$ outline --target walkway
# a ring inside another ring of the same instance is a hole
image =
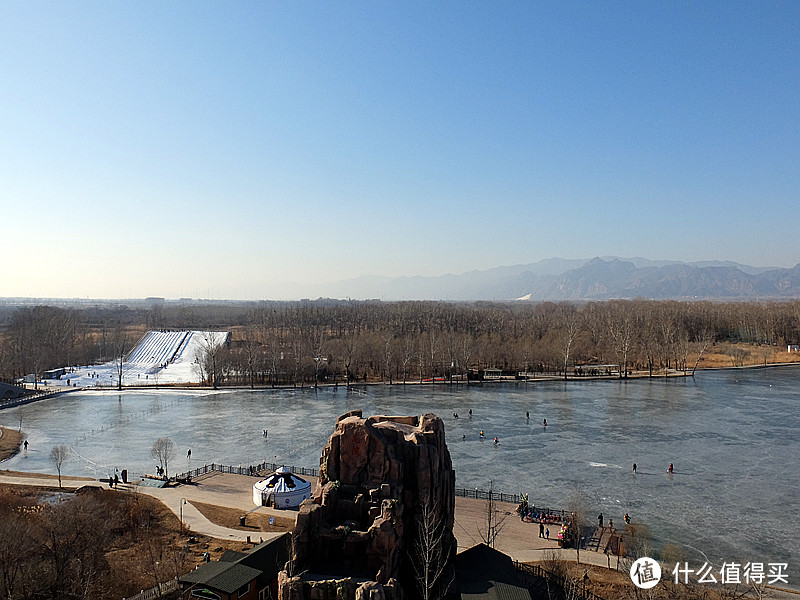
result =
[[[247,541],[248,536],[265,540],[282,535],[282,533],[250,532],[219,526],[208,520],[191,502],[194,501],[234,508],[244,508],[241,502],[231,503],[230,492],[225,490],[226,486],[181,485],[176,487],[162,488],[130,484],[120,484],[118,490],[147,494],[158,499],[174,513],[178,518],[182,517],[185,527],[192,532],[220,539],[239,541]],[[25,485],[44,487],[59,487],[57,478],[36,475],[24,476],[13,476],[0,474],[0,484]],[[85,478],[62,478],[62,488],[69,490],[74,490],[84,486],[107,487],[107,485],[93,479]],[[252,510],[254,506],[252,502],[245,510]],[[248,490],[251,499],[253,493]]]

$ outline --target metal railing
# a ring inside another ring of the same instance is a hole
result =
[[[262,462],[256,465],[251,465],[245,466],[241,465],[235,466],[212,463],[211,465],[205,465],[172,477],[170,481],[179,481],[190,480],[204,474],[216,472],[252,476],[258,476],[266,472],[272,472],[283,466],[289,469],[293,474],[319,477],[319,469],[295,466],[290,466],[283,463]]]
[[[170,481],[179,481],[190,480],[204,474],[216,472],[252,476],[258,476],[266,472],[272,472],[283,466],[288,468],[293,474],[319,477],[319,469],[266,461],[255,465],[243,465],[233,466],[214,463],[197,468],[172,477]],[[454,492],[455,496],[483,500],[488,500],[491,492],[492,499],[501,502],[520,504],[522,500],[522,495],[474,488],[455,487]],[[537,514],[550,520],[562,522],[570,515],[568,511],[543,507],[532,507]]]
[[[456,487],[454,491],[456,496],[481,500],[489,500],[490,491],[478,488],[472,489]],[[518,504],[521,503],[521,495],[517,494],[512,494],[496,491],[491,492],[492,499],[501,502],[505,502]]]
[[[45,391],[41,391],[30,393],[20,397],[0,400],[0,410],[6,408],[10,408],[57,396],[63,394],[79,390],[79,388],[65,388],[61,389],[49,389]]]

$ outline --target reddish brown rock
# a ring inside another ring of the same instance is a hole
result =
[[[414,548],[417,526],[415,519],[423,502],[432,508],[434,519],[443,525],[445,532],[442,543],[444,554],[452,560],[456,546],[452,532],[454,512],[454,473],[446,442],[443,422],[436,415],[428,414],[418,417],[362,417],[361,411],[351,411],[337,419],[335,431],[322,451],[319,480],[313,496],[301,506],[293,536],[295,545],[294,572],[306,572],[308,580],[320,580],[313,574],[328,574],[327,587],[306,582],[303,588],[307,599],[313,586],[315,597],[332,586],[331,581],[350,576],[370,580],[372,584],[346,588],[355,595],[346,594],[347,599],[400,600],[404,591],[413,595],[415,586],[409,550]],[[296,580],[284,577],[286,588],[291,587],[291,597],[281,592],[281,600],[296,600],[298,591]]]

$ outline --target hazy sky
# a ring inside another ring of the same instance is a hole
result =
[[[675,260],[731,260],[757,266],[794,266],[800,258],[800,3],[796,2],[395,2],[0,2],[0,219],[4,261],[0,296],[280,298],[280,282],[334,281],[362,275],[437,275],[537,261],[549,257],[635,256]]]

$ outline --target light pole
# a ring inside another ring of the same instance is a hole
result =
[[[185,498],[182,497],[181,500],[179,508],[180,510],[180,514],[181,532],[185,531],[184,530],[183,513],[183,505],[187,502]]]

